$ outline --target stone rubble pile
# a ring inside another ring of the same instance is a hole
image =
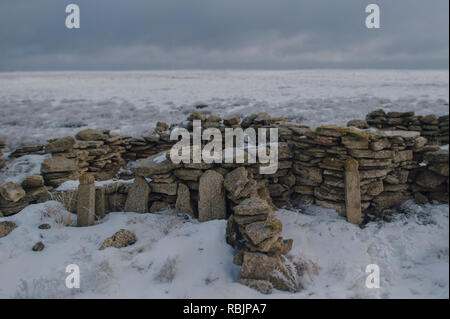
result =
[[[70,136],[63,138],[50,140],[45,147],[45,152],[52,154],[53,158],[57,157],[63,160],[66,159],[71,161],[74,169],[67,172],[75,172],[79,175],[87,172],[91,173],[99,180],[111,179],[121,167],[125,166],[125,162],[121,156],[126,150],[126,138],[123,138],[116,134],[112,134],[107,130],[102,131],[90,129],[80,131],[76,134],[75,138]],[[76,175],[66,176],[67,179],[77,179]]]
[[[281,290],[295,292],[299,290],[298,274],[296,270],[285,256],[292,248],[293,240],[284,240],[281,235],[282,229],[282,222],[276,218],[273,208],[266,200],[259,197],[257,193],[249,194],[245,188],[241,188],[240,192],[245,194],[236,194],[238,189],[234,188],[232,196],[239,196],[242,198],[241,203],[233,207],[234,214],[228,218],[226,234],[226,241],[238,251],[233,261],[236,264],[241,266],[240,278],[238,282],[258,290],[263,293],[269,293],[272,287]]]
[[[386,112],[381,109],[369,113],[366,117],[366,120],[353,120],[348,122],[347,126],[357,127],[362,129],[372,127],[384,130],[394,130],[417,131],[431,143],[442,145],[448,144],[449,140],[449,116],[447,115],[439,117],[433,114],[422,116],[418,116],[413,112]]]

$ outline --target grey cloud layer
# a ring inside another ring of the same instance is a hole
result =
[[[52,0],[0,0],[0,71],[27,70],[93,69],[212,68],[444,68],[448,68],[448,0],[379,0],[375,1],[349,0],[173,0],[74,0],[70,1]],[[381,6],[381,30],[367,30],[364,25],[366,5],[373,1]],[[69,30],[65,28],[65,6],[72,2],[77,3],[81,10],[81,30]]]

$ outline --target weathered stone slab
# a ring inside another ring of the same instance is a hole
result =
[[[360,180],[358,169],[358,162],[354,159],[348,159],[345,163],[345,173],[344,177],[345,183],[345,194],[346,212],[347,220],[351,223],[356,224],[360,224],[362,221],[361,203]]]
[[[100,188],[96,188],[95,195],[95,217],[98,221],[104,218],[107,212],[106,191],[104,187],[98,187]]]
[[[107,138],[108,137],[104,134],[96,130],[92,129],[86,129],[81,131],[76,134],[76,138],[79,140],[86,141],[91,141],[106,140]]]
[[[132,186],[130,187],[125,205],[125,211],[129,212],[144,213],[148,213],[148,205],[150,190],[150,188],[145,178],[140,176],[136,176],[135,180]]]
[[[148,158],[139,160],[129,167],[136,176],[150,177],[153,175],[164,174],[170,172],[180,166],[180,165],[172,162],[167,156],[166,152],[162,152]]]
[[[226,211],[225,190],[223,184],[224,179],[222,175],[212,170],[208,170],[200,177],[199,188],[199,198],[198,205],[199,221],[203,222],[206,221],[218,219],[226,219]]]
[[[79,178],[80,183],[78,188],[77,209],[77,225],[80,227],[90,226],[93,225],[95,218],[95,181],[94,177],[90,174],[84,174]]]
[[[78,168],[76,164],[75,160],[66,158],[62,156],[54,156],[54,157],[44,160],[41,166],[41,172],[44,173],[48,173],[69,172],[76,171]]]
[[[25,189],[27,189],[41,187],[44,185],[44,180],[42,176],[38,174],[33,174],[35,175],[28,176],[22,183],[22,187]]]
[[[272,210],[271,206],[267,203],[267,201],[258,197],[252,197],[254,198],[250,198],[246,199],[236,206],[233,209],[236,215],[247,216],[262,215],[266,215],[271,214]]]
[[[300,289],[297,279],[298,274],[295,274],[295,268],[288,266],[283,256],[279,256],[271,257],[261,253],[254,253],[244,252],[242,266],[240,275],[241,279],[265,280],[271,283],[274,288],[285,291],[296,292]]]
[[[74,138],[72,136],[68,136],[68,137],[61,138],[50,141],[45,147],[45,151],[46,153],[50,153],[67,152],[72,150],[76,142]]]
[[[194,215],[194,211],[191,199],[190,192],[189,188],[185,184],[179,183],[178,187],[176,204],[175,207],[177,212],[187,214],[193,217],[195,217]]]

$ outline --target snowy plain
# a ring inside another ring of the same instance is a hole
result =
[[[313,127],[328,124],[345,125],[350,119],[363,119],[368,112],[380,108],[398,111],[415,111],[421,115],[432,113],[440,115],[448,113],[449,91],[449,70],[301,70],[297,71],[138,71],[116,72],[30,72],[0,73],[0,137],[6,140],[11,148],[44,142],[51,138],[72,135],[84,128],[104,128],[123,135],[140,136],[150,133],[158,120],[176,124],[183,120],[201,104],[209,105],[202,112],[226,117],[236,114],[242,116],[257,112],[265,111],[274,116],[284,116]]]
[[[19,227],[6,237],[0,239],[0,298],[309,298],[449,298],[449,206],[436,204],[416,205],[408,201],[391,222],[374,221],[362,228],[349,224],[334,211],[313,206],[306,206],[296,210],[279,209],[277,213],[284,225],[283,237],[295,239],[290,257],[305,265],[306,271],[302,280],[303,290],[295,294],[276,291],[268,297],[237,283],[239,268],[232,263],[233,249],[225,243],[225,221],[199,222],[180,216],[169,210],[157,214],[111,213],[101,223],[89,228],[65,227],[76,222],[76,216],[65,211],[54,201],[27,207],[17,215],[0,219],[14,221]],[[106,128],[123,135],[141,136],[152,131],[157,121],[180,122],[200,104],[209,105],[201,112],[223,116],[240,115],[264,111],[274,116],[283,116],[314,127],[325,124],[345,124],[349,119],[364,118],[368,112],[378,108],[396,111],[414,111],[418,114],[448,114],[449,92],[449,71],[406,71],[386,70],[374,71],[306,70],[302,71],[177,71],[0,73],[0,137],[6,140],[10,151],[19,146],[42,143],[51,138],[72,135],[84,128]],[[38,173],[45,156],[29,155],[9,162],[0,172],[0,184],[7,181],[21,182],[26,176]],[[98,250],[102,241],[121,228],[133,230],[138,238],[136,244],[122,249]],[[81,272],[81,289],[70,290],[65,287],[66,265],[79,264]],[[380,289],[366,289],[366,266],[370,264],[380,265]],[[30,247],[42,240],[46,246],[42,252],[33,252]],[[43,222],[53,226],[48,230],[37,229]]]
[[[293,238],[294,245],[290,255],[294,261],[303,265],[306,269],[301,282],[303,289],[297,293],[274,291],[268,296],[234,282],[239,278],[239,267],[233,264],[233,248],[225,243],[226,221],[222,220],[200,223],[169,210],[156,214],[138,214],[130,212],[110,213],[99,225],[83,228],[64,226],[76,223],[76,216],[63,210],[57,201],[29,206],[17,215],[1,219],[13,221],[19,226],[12,233],[0,240],[0,298],[290,298],[448,298],[449,284],[449,205],[416,205],[411,202],[405,203],[401,214],[397,214],[391,222],[372,222],[362,229],[349,223],[334,211],[308,205],[298,210],[278,209],[277,214],[283,223],[283,238]],[[119,249],[111,248],[102,251],[98,250],[104,240],[123,227],[136,233],[137,241],[134,245]],[[65,267],[76,263],[80,267],[81,289],[67,289]],[[366,266],[376,263],[380,269],[380,289],[366,288]],[[40,240],[47,246],[40,252],[32,252],[31,247]],[[53,226],[48,230],[37,229],[43,222]]]

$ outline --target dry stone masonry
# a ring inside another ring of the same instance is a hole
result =
[[[421,133],[427,139],[429,143],[434,143],[442,145],[445,145],[449,143],[449,115],[442,116],[438,117],[433,114],[422,116],[416,116],[414,112],[386,112],[381,109],[369,113],[366,117],[366,120],[355,120],[349,121],[347,125],[357,127],[363,129],[370,127],[372,127],[384,130],[394,130],[416,131]]]
[[[159,122],[152,135],[141,138],[123,137],[105,130],[86,129],[71,137],[50,140],[46,145],[18,149],[10,156],[20,156],[28,154],[52,154],[41,165],[41,175],[30,176],[20,185],[8,183],[0,187],[0,213],[7,216],[18,212],[29,204],[54,199],[61,201],[68,210],[78,214],[78,226],[90,226],[110,212],[123,211],[142,213],[155,213],[170,208],[203,221],[227,219],[226,241],[237,250],[233,262],[241,267],[239,282],[267,294],[273,288],[288,291],[297,291],[300,287],[296,267],[291,264],[288,256],[294,242],[282,238],[282,225],[274,213],[277,208],[313,204],[335,210],[353,224],[361,224],[369,214],[381,214],[412,198],[419,203],[437,202],[448,203],[449,175],[448,149],[442,151],[439,145],[448,143],[448,116],[415,116],[413,112],[386,112],[378,110],[369,114],[366,120],[353,120],[348,123],[348,127],[324,126],[314,129],[282,118],[272,118],[266,113],[252,114],[241,120],[238,116],[222,119],[216,116],[193,113],[182,123],[169,125]],[[278,128],[278,170],[272,174],[260,174],[260,163],[185,163],[175,164],[170,158],[170,149],[175,141],[170,141],[170,131],[178,127],[186,128],[192,133],[194,120],[200,120],[203,128],[217,128],[223,133],[226,128]],[[123,230],[106,241],[102,248],[128,245],[135,241],[134,237]],[[80,180],[78,189],[57,189],[68,180]],[[6,144],[0,140],[0,151]]]

